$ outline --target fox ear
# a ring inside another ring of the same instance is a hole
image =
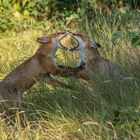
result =
[[[35,40],[39,43],[46,43],[50,41],[46,38],[48,37],[39,37]]]
[[[95,42],[93,41],[94,40],[90,41],[90,47],[96,48],[100,48],[101,46],[99,43]]]

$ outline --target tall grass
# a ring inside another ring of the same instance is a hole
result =
[[[124,80],[104,79],[97,75],[95,79],[89,82],[84,81],[80,79],[66,79],[58,76],[54,77],[71,85],[71,89],[64,88],[66,89],[52,87],[43,83],[40,81],[29,90],[24,96],[25,108],[25,112],[24,114],[26,126],[23,128],[20,123],[19,114],[15,114],[16,118],[14,122],[7,116],[4,117],[4,111],[1,112],[0,117],[0,140],[6,140],[10,139],[12,140],[21,139],[32,140],[30,139],[39,140],[69,140],[95,140],[124,139],[131,140],[140,138],[140,70],[139,51],[139,47],[135,48],[131,46],[131,41],[127,36],[128,30],[133,31],[138,31],[140,26],[138,20],[139,16],[135,17],[132,13],[121,16],[117,15],[112,17],[104,17],[101,12],[95,19],[89,19],[85,16],[80,23],[75,23],[79,25],[74,28],[67,27],[62,23],[56,22],[55,27],[57,29],[52,29],[48,32],[53,32],[70,28],[71,31],[82,32],[90,36],[102,45],[102,46],[99,50],[102,56],[113,62],[121,65],[131,76]],[[39,45],[35,43],[35,38],[43,34],[42,32],[34,29],[22,33],[18,33],[10,37],[4,36],[0,36],[0,76],[1,80],[3,77],[35,52]],[[113,33],[120,31],[120,30],[127,34],[120,39],[119,37],[114,43],[112,40]]]

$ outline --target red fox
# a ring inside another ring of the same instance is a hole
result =
[[[122,68],[119,65],[115,64],[114,64],[108,60],[101,57],[99,52],[98,49],[100,46],[101,45],[95,42],[90,38],[86,36],[79,34],[70,33],[71,36],[76,39],[77,43],[78,42],[76,47],[71,48],[70,51],[80,51],[80,56],[78,65],[74,68],[78,70],[73,73],[75,74],[71,74],[74,72],[72,70],[70,75],[71,75],[75,77],[82,78],[86,80],[90,80],[92,76],[90,75],[93,74],[94,76],[95,72],[97,72],[102,75],[107,77],[109,76],[113,77],[117,77],[122,78],[124,76],[124,72]],[[66,69],[66,67],[60,66],[61,67]],[[68,68],[70,69],[69,66]],[[68,74],[71,72],[67,73]],[[84,67],[86,68],[83,68]]]
[[[0,83],[0,104],[2,100],[8,100],[8,103],[9,107],[15,107],[22,108],[22,106],[21,104],[23,92],[30,88],[33,84],[34,85],[39,78],[43,77],[43,79],[46,83],[51,84],[55,86],[64,86],[64,84],[59,82],[59,81],[53,79],[50,75],[51,74],[55,75],[59,73],[59,70],[55,64],[54,60],[54,56],[58,48],[65,50],[67,50],[67,48],[63,46],[60,42],[60,39],[64,37],[67,33],[68,32],[58,32],[60,33],[55,33],[50,35],[47,37],[41,37],[37,38],[37,42],[41,44],[39,48],[35,54],[31,57],[21,64],[15,69],[6,76]]]

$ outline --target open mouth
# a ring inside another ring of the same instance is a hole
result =
[[[78,48],[79,44],[78,40],[76,39],[75,38],[72,34],[71,32],[67,32],[66,34],[59,39],[59,42],[61,46],[67,48],[67,50],[70,50],[68,51],[64,51],[60,49],[57,51],[55,59],[56,63],[60,65],[71,66],[76,66],[78,64],[79,58],[79,51],[72,51],[74,52],[70,51],[73,50],[73,48]]]
[[[77,48],[79,45],[79,41],[75,38],[71,32],[67,32],[66,34],[62,36],[59,40],[59,44],[64,48],[68,48],[67,49],[69,48],[69,50],[75,48]]]

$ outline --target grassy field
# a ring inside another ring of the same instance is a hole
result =
[[[80,79],[67,79],[59,77],[60,76],[55,77],[71,85],[72,89],[55,88],[40,82],[35,85],[28,91],[24,97],[25,107],[25,111],[24,113],[26,126],[23,128],[21,126],[18,114],[15,114],[16,118],[16,122],[13,122],[8,116],[3,119],[4,114],[2,110],[0,117],[0,140],[75,140],[110,140],[114,139],[119,140],[140,140],[140,48],[131,46],[131,40],[128,35],[129,32],[138,32],[140,28],[140,14],[135,14],[131,13],[126,16],[116,16],[108,18],[98,14],[95,19],[89,20],[85,17],[79,22],[67,26],[58,22],[54,23],[55,29],[48,29],[44,32],[32,27],[28,30],[21,33],[16,33],[12,35],[0,35],[0,79],[1,79],[18,65],[33,54],[37,49],[39,45],[35,41],[36,37],[49,34],[50,33],[67,29],[74,32],[81,32],[90,36],[102,45],[102,46],[99,50],[102,56],[113,62],[121,65],[131,76],[123,80],[105,79],[97,75],[95,79],[89,82],[84,81]],[[61,58],[63,61],[63,54]]]

